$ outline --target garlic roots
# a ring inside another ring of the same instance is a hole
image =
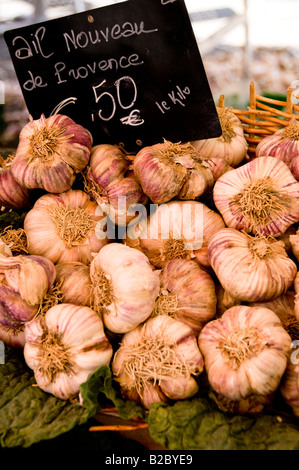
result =
[[[164,315],[160,315],[149,319],[142,325],[123,335],[120,345],[114,356],[112,363],[112,369],[115,380],[119,383],[124,396],[136,401],[140,401],[147,409],[153,402],[184,399],[194,396],[199,388],[195,378],[203,371],[203,358],[197,344],[196,336],[189,327],[176,320]]]

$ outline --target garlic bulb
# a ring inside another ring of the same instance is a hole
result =
[[[33,120],[24,126],[19,135],[19,143],[11,167],[12,174],[19,184],[27,188],[41,188],[50,193],[60,193],[70,189],[75,179],[77,173],[81,172],[87,165],[90,157],[90,152],[92,144],[92,137],[89,131],[83,127],[77,124],[70,118],[66,116],[58,114],[47,118],[43,115],[37,120]]]
[[[215,158],[215,157],[223,159],[230,166],[235,167],[243,161],[247,154],[248,145],[246,140],[241,122],[237,116],[227,108],[223,108],[217,107],[218,115],[222,131],[221,137],[199,140],[191,142],[194,148],[199,151],[202,158],[206,159]]]
[[[197,334],[199,333],[205,323],[214,317],[216,310],[216,301],[215,286],[213,280],[209,274],[201,269],[195,261],[184,259],[174,259],[167,262],[160,274],[160,294],[156,301],[155,308],[151,316],[165,314],[173,318],[186,324]]]
[[[293,159],[299,156],[299,124],[294,116],[284,128],[276,131],[274,134],[264,137],[259,143],[256,148],[256,157],[267,156],[273,157],[282,160],[289,168],[291,164]]]
[[[154,204],[160,204],[165,203],[175,198],[185,200],[194,200],[200,197],[212,187],[214,183],[213,173],[197,151],[190,144],[174,143],[166,141],[165,142],[142,148],[137,154],[133,161],[133,171],[144,192]]]
[[[0,258],[0,338],[4,343],[14,347],[23,347],[25,339],[23,331],[25,323],[30,321],[37,315],[40,306],[47,293],[53,286],[55,279],[55,265],[49,260],[39,256],[22,255],[9,257],[1,255]]]
[[[90,266],[80,262],[68,262],[66,263],[59,263],[55,266],[56,270],[56,280],[63,297],[63,303],[69,303],[77,305],[82,305],[92,307],[92,287],[90,277]]]
[[[19,184],[12,174],[11,166],[14,156],[8,157],[7,159],[3,159],[0,155],[0,206],[13,209],[19,209],[27,207],[29,203],[29,198],[30,194],[28,189]]]
[[[131,163],[124,153],[121,148],[115,145],[103,144],[92,147],[88,170],[89,174],[87,176],[96,182],[99,187],[105,189],[112,184],[119,183],[123,178]]]
[[[215,392],[231,400],[247,399],[253,395],[261,395],[266,396],[272,393],[279,387],[280,381],[286,369],[288,357],[291,349],[291,339],[281,324],[275,313],[266,308],[241,305],[230,308],[218,319],[212,321],[205,325],[199,335],[198,340],[199,347],[203,355],[209,382]]]
[[[114,356],[112,363],[112,369],[115,379],[120,385],[123,396],[142,403],[148,409],[151,403],[161,401],[178,400],[192,397],[196,394],[199,388],[194,376],[199,375],[203,370],[203,358],[197,344],[196,336],[188,326],[163,314],[149,319],[142,325],[123,335],[120,345]]]
[[[93,259],[90,266],[90,277],[92,285],[92,305],[94,310],[100,314],[107,329],[115,333],[125,333],[133,329],[146,320],[150,315],[154,307],[155,301],[159,293],[160,283],[158,275],[152,269],[146,256],[138,250],[132,248],[119,243],[110,243],[101,250]]]
[[[90,200],[89,196],[81,190],[71,190],[57,195],[51,194],[45,194],[38,199],[31,210],[27,214],[24,221],[24,228],[27,238],[29,254],[35,254],[47,257],[54,263],[62,262],[77,261],[88,264],[92,258],[92,253],[97,253],[102,247],[108,243],[107,236],[102,225],[103,215],[98,215],[97,206],[96,202]]]
[[[25,325],[25,338],[24,357],[27,364],[33,371],[37,384],[42,390],[64,400],[77,398],[80,385],[85,382],[90,374],[103,365],[109,365],[112,355],[112,347],[105,335],[102,321],[96,313],[88,307],[63,303],[49,309],[43,318],[38,317]]]
[[[277,236],[283,233],[293,224],[299,221],[299,185],[284,162],[272,157],[260,157],[224,174],[216,181],[213,191],[214,202],[228,227],[249,232]]]
[[[196,259],[200,265],[204,266],[208,264],[207,257],[207,243],[211,236],[219,230],[225,227],[222,217],[217,213],[208,208],[205,204],[197,201],[172,201],[167,203],[159,205],[154,213],[150,214],[146,219],[142,219],[135,225],[130,226],[127,232],[125,243],[142,251],[149,259],[151,264],[159,269],[165,266],[166,262],[172,259]]]
[[[292,284],[297,272],[296,264],[289,258],[284,248],[283,242],[258,236],[251,236],[247,234],[231,228],[224,228],[212,236],[208,245],[208,255],[210,263],[224,289],[235,299],[251,302],[264,301],[274,299],[288,290]]]
[[[290,336],[292,340],[296,340],[299,336],[299,320],[295,313],[295,292],[292,290],[288,290],[287,292],[281,295],[272,301],[256,303],[250,303],[250,306],[259,306],[270,309],[277,315],[281,322],[284,328]],[[294,283],[295,284],[297,276],[296,277]]]
[[[125,226],[135,218],[135,213],[134,206],[140,204],[147,204],[148,198],[144,193],[132,170],[130,170],[131,164],[131,160],[118,146],[102,144],[92,148],[90,162],[84,173],[84,191],[88,193],[92,199],[96,201],[104,213],[108,214],[113,223],[118,225]]]

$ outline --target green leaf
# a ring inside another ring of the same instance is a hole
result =
[[[23,228],[24,220],[27,213],[27,211],[19,210],[21,211],[14,210],[10,210],[8,211],[0,214],[0,232],[2,232],[6,227],[13,226],[14,229]]]
[[[232,416],[217,409],[208,398],[202,397],[189,400],[179,401],[172,405],[168,405],[164,403],[155,403],[150,407],[148,420],[150,436],[157,442],[169,450],[299,450],[299,425],[285,418],[264,414],[256,416]]]
[[[117,409],[121,418],[125,419],[136,418],[138,417],[146,420],[146,412],[140,405],[132,401],[122,399],[117,385],[113,380],[113,376],[111,370],[108,366],[103,366],[93,373],[88,379],[89,380],[80,386],[80,393],[84,404],[88,404],[90,408],[94,406],[95,413],[100,410],[100,408],[107,405],[107,400],[114,405]]]
[[[87,403],[82,406],[78,403],[62,400],[44,392],[37,386],[33,375],[26,365],[23,356],[22,351],[17,351],[6,347],[5,364],[0,364],[0,445],[3,447],[13,447],[17,446],[26,447],[45,439],[50,439],[68,431],[78,425],[85,423],[94,414],[94,405]]]

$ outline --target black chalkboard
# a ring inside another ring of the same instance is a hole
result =
[[[101,143],[123,144],[129,151],[167,139],[174,142],[216,137],[222,134],[214,102],[184,0],[129,0],[123,2],[7,31],[4,36],[28,110],[33,119],[38,119],[43,114],[47,117],[55,113],[65,114],[91,131],[95,145]]]

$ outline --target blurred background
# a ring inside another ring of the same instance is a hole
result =
[[[246,110],[249,98],[249,82],[254,79],[257,93],[284,100],[288,86],[295,80],[299,80],[299,0],[208,0],[185,0],[213,96],[217,105],[220,95],[225,94],[225,105]],[[0,147],[14,147],[17,143],[20,130],[28,121],[28,114],[3,35],[4,31],[25,25],[119,2],[114,0],[0,0]]]

